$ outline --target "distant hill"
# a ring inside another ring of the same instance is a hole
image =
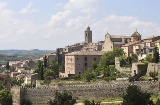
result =
[[[51,53],[49,52],[54,52],[54,50],[40,50],[36,49],[28,50],[22,50],[12,49],[10,50],[0,50],[0,65],[5,64],[7,60],[8,61],[12,61],[23,60],[32,60],[42,57],[46,54]]]

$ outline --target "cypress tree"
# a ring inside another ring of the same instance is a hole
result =
[[[157,46],[155,46],[153,55],[154,63],[158,63],[159,61],[159,51]]]

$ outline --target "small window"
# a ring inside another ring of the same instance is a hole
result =
[[[85,57],[85,61],[87,61],[87,57]]]
[[[81,74],[81,72],[78,73]]]
[[[87,67],[87,63],[85,63],[85,67]]]
[[[96,61],[96,58],[94,58],[94,61]]]
[[[79,60],[79,58],[76,59]]]

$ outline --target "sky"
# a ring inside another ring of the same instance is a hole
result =
[[[130,36],[137,30],[141,34],[143,38],[149,37],[155,35],[160,35],[160,14],[159,12],[160,8],[159,3],[160,5],[160,0],[0,0],[0,50],[15,49],[19,49],[28,50],[32,49],[51,50],[55,50],[56,48],[60,48],[80,42],[84,42],[84,31],[89,25],[92,31],[93,42],[104,41],[106,32],[112,35],[126,35]]]

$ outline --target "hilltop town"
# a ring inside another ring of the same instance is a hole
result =
[[[150,37],[143,39],[141,38],[142,36],[137,30],[130,35],[111,35],[108,31],[104,36],[104,41],[92,42],[92,29],[88,26],[84,32],[84,42],[75,43],[75,44],[67,46],[63,48],[59,48],[54,52],[49,53],[38,59],[33,60],[7,61],[6,65],[2,65],[0,68],[1,73],[0,76],[0,80],[3,81],[9,77],[15,79],[17,82],[17,84],[11,83],[11,81],[6,81],[5,87],[13,93],[13,105],[19,105],[23,99],[27,99],[35,103],[46,103],[47,99],[52,97],[56,93],[50,93],[50,91],[59,91],[66,90],[74,95],[80,99],[84,99],[91,95],[90,99],[101,99],[107,97],[121,97],[125,91],[128,85],[129,85],[133,82],[142,88],[150,92],[157,93],[158,89],[158,81],[153,84],[147,83],[149,81],[157,81],[159,76],[158,72],[159,68],[159,60],[160,36],[152,35]],[[114,61],[110,64],[105,66],[102,65],[102,61],[104,56],[108,56],[110,53],[113,59],[105,58]],[[158,54],[158,61],[155,63],[155,52],[159,53]],[[87,75],[87,71],[89,71],[89,75],[93,76],[88,79]],[[76,78],[78,78],[78,82],[70,81]],[[116,54],[112,55],[114,52],[118,51]],[[46,98],[40,99],[41,96]],[[55,80],[57,82],[51,82]],[[95,74],[94,75],[90,74],[91,73]],[[142,82],[135,82],[140,81]]]

